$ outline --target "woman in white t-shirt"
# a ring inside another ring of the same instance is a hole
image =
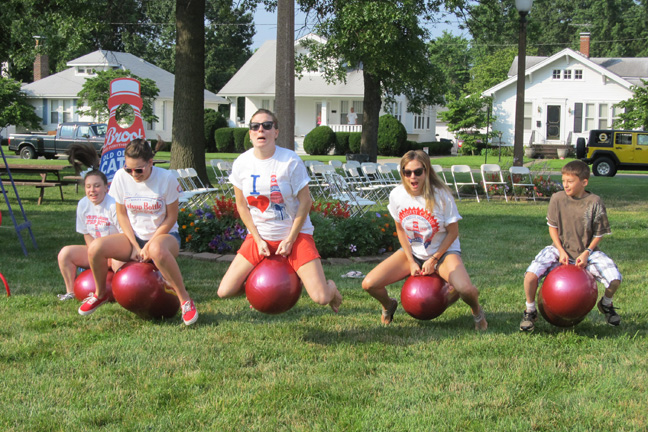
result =
[[[195,306],[186,289],[176,258],[179,254],[180,240],[177,221],[179,205],[180,186],[176,178],[167,170],[153,166],[153,153],[149,143],[142,139],[135,139],[126,145],[124,167],[116,172],[109,193],[115,198],[118,220],[123,233],[100,239],[92,244],[89,250],[90,265],[93,271],[97,291],[79,309],[80,315],[88,315],[92,313],[108,299],[105,291],[106,259],[111,258],[123,261],[153,261],[165,279],[175,291],[181,303],[183,321],[187,325],[194,323],[198,316]]]
[[[337,313],[342,298],[334,282],[325,278],[319,254],[313,240],[313,226],[309,217],[312,201],[308,187],[309,179],[305,165],[293,151],[275,145],[278,134],[278,120],[272,112],[261,108],[252,117],[250,123],[250,137],[253,147],[235,160],[229,180],[234,186],[237,209],[248,231],[248,235],[223,278],[218,289],[218,295],[223,298],[244,294],[244,282],[254,267],[266,257],[276,254],[284,256],[297,273],[310,297],[318,304],[328,305]]]
[[[451,194],[444,182],[435,174],[431,166],[429,157],[425,152],[418,150],[406,153],[402,158],[400,164],[402,183],[390,193],[388,209],[394,219],[401,248],[371,271],[363,281],[362,286],[370,295],[378,300],[383,306],[381,321],[385,324],[390,324],[398,304],[397,300],[389,297],[386,286],[410,276],[437,273],[457,290],[463,301],[470,306],[473,316],[476,330],[487,330],[487,321],[478,299],[479,293],[471,281],[462,261],[458,236],[458,222],[461,218]]]
[[[62,248],[58,255],[58,264],[66,286],[66,293],[58,295],[59,299],[63,301],[74,298],[74,284],[77,268],[89,269],[88,247],[97,238],[119,233],[119,227],[116,212],[116,204],[114,198],[108,194],[108,181],[104,173],[98,170],[92,170],[85,175],[84,182],[86,196],[81,199],[77,205],[76,222],[76,231],[84,236],[85,245],[69,245]],[[114,260],[112,266],[115,271],[122,263]]]

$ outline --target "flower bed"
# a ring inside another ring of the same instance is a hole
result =
[[[327,202],[318,202],[313,205],[310,215],[315,228],[314,237],[319,252],[322,258],[378,255],[395,250],[399,246],[394,223],[389,214],[373,213],[351,218],[348,206],[339,203]],[[240,219],[233,199],[223,197],[217,201],[216,205],[194,210],[181,209],[178,220],[183,249],[195,252],[236,253],[247,233]]]

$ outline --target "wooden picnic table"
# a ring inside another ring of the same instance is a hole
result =
[[[61,172],[70,166],[56,165],[32,165],[16,163],[9,163],[9,169],[13,177],[17,174],[38,174],[40,178],[22,178],[18,179],[14,178],[14,184],[20,186],[33,186],[40,189],[38,201],[38,206],[42,203],[45,188],[52,187],[58,187],[60,191],[61,200],[64,200],[62,185],[67,183],[61,177]],[[2,174],[2,181],[4,185],[10,185],[12,181],[8,178],[6,166],[3,163],[0,167],[0,174]],[[48,181],[47,176],[50,175],[56,176],[54,181]]]

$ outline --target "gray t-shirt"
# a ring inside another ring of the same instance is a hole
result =
[[[576,259],[589,245],[594,237],[600,237],[611,233],[605,207],[599,196],[588,192],[580,199],[569,197],[563,190],[552,195],[548,209],[547,222],[549,226],[557,228],[561,244],[571,259]]]

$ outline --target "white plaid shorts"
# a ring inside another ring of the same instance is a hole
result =
[[[617,280],[621,281],[622,277],[614,261],[601,251],[594,251],[589,256],[586,270],[594,276],[596,280],[604,284],[607,289],[612,281]],[[540,281],[552,270],[560,265],[559,259],[560,255],[556,247],[551,244],[540,251],[529,266],[526,271],[534,273]],[[574,260],[570,260],[570,264],[574,264]]]

